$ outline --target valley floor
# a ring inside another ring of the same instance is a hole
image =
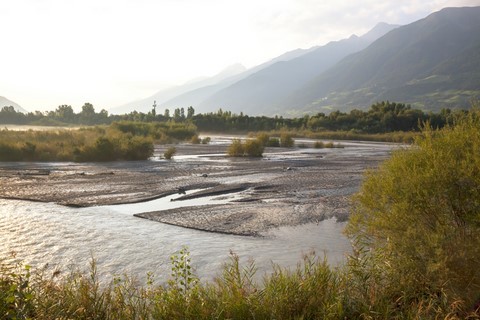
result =
[[[393,144],[350,142],[342,142],[343,148],[326,149],[300,148],[285,149],[277,148],[267,148],[262,159],[225,157],[227,144],[196,145],[184,144],[176,145],[177,152],[173,160],[169,161],[158,158],[168,146],[158,146],[154,158],[148,161],[97,163],[0,163],[0,197],[5,198],[58,203],[63,205],[83,207],[141,202],[177,194],[175,201],[194,198],[200,199],[213,196],[224,201],[213,204],[203,201],[204,205],[141,213],[136,216],[164,223],[201,230],[241,235],[262,236],[271,228],[315,222],[332,217],[342,220],[348,219],[348,197],[358,190],[365,170],[377,166],[379,162],[387,158],[392,149],[399,147]]]

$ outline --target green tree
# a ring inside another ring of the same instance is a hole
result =
[[[73,109],[70,105],[59,105],[55,111],[55,118],[56,118],[60,121],[70,123],[74,122],[75,116]]]
[[[193,107],[191,106],[187,108],[187,117],[188,119],[192,119],[195,114],[195,111]]]
[[[90,103],[86,103],[82,106],[82,110],[80,114],[80,118],[82,123],[87,124],[93,124],[95,119],[95,111],[94,106]]]
[[[176,108],[175,110],[174,108],[174,120],[178,122],[179,121],[181,121],[181,112],[180,108]]]
[[[459,118],[453,126],[448,126],[441,130],[434,130],[427,126],[412,148],[398,151],[378,169],[368,174],[359,194],[354,199],[353,211],[346,232],[353,240],[357,254],[355,261],[364,267],[369,264],[364,261],[373,261],[369,270],[363,273],[374,285],[375,290],[391,293],[391,300],[409,304],[409,299],[432,296],[445,296],[448,303],[463,303],[466,309],[471,309],[480,296],[480,112],[476,110]],[[401,291],[404,296],[397,296]]]

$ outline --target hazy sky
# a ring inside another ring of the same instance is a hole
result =
[[[480,5],[480,0],[223,0],[0,0],[1,49],[0,54],[0,95],[9,98],[28,110],[53,110],[60,104],[70,104],[77,110],[86,102],[91,102],[97,110],[111,108],[136,99],[148,97],[166,85],[180,84],[196,77],[214,75],[231,64],[241,63],[247,67],[252,67],[292,49],[310,47],[347,37],[353,34],[361,35],[380,22],[408,24],[444,7]]]

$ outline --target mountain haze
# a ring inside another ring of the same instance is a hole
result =
[[[199,79],[195,79],[179,86],[170,87],[159,91],[153,95],[144,99],[139,100],[128,103],[127,104],[110,109],[110,112],[114,114],[120,114],[129,113],[135,110],[137,111],[146,113],[152,110],[152,106],[155,100],[160,107],[163,102],[189,91],[195,90],[199,88],[215,84],[225,79],[244,72],[246,69],[242,64],[235,64],[228,67],[213,77],[208,77]]]
[[[246,78],[218,92],[199,104],[202,109],[214,109],[220,107],[237,112],[243,111],[248,114],[273,114],[277,111],[271,108],[277,106],[292,93],[310,80],[348,55],[363,49],[380,36],[397,27],[382,22],[365,35],[360,37],[353,35],[347,39],[331,42],[291,60],[278,62],[253,74]]]
[[[209,112],[218,110],[207,105],[203,105],[200,103],[225,88],[246,78],[255,73],[267,68],[272,65],[282,62],[291,60],[315,50],[318,47],[313,47],[309,49],[298,49],[287,52],[273,59],[255,67],[233,76],[222,80],[212,85],[201,87],[197,89],[186,92],[166,101],[162,102],[159,106],[166,108],[171,108],[191,106],[195,106],[197,112]]]
[[[253,68],[246,70],[246,68],[240,64],[236,64],[228,67],[218,74],[212,77],[204,77],[200,79],[194,79],[182,85],[167,88],[159,91],[153,95],[147,98],[131,102],[121,106],[110,109],[110,113],[118,114],[129,113],[135,110],[141,112],[147,112],[151,110],[154,100],[159,108],[168,108],[185,107],[197,105],[198,101],[202,101],[214,93],[250,75],[279,61],[291,60],[316,48],[314,47],[309,49],[298,49],[287,52],[273,59]],[[212,110],[201,110],[197,109],[197,111],[204,112]]]
[[[446,8],[431,14],[425,18],[404,26],[398,26],[380,23],[367,33],[359,37],[355,36],[308,49],[299,49],[288,52],[254,68],[249,69],[236,65],[216,76],[161,91],[150,97],[111,110],[112,113],[126,113],[134,110],[149,112],[155,99],[158,107],[170,109],[193,106],[197,112],[213,112],[220,108],[238,113],[242,112],[251,115],[277,115],[297,116],[308,113],[328,112],[332,110],[350,110],[354,108],[367,108],[376,101],[388,100],[411,104],[417,108],[436,111],[444,107],[468,107],[471,99],[480,96],[480,18],[480,7],[464,7],[460,8]]]
[[[21,107],[21,106],[14,102],[2,96],[0,96],[0,109],[1,109],[6,106],[8,107],[11,106],[18,112],[27,113],[27,111]]]

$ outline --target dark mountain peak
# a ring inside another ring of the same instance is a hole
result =
[[[322,108],[337,108],[341,109],[366,107],[375,102],[385,100],[406,102],[414,104],[418,107],[432,110],[444,107],[466,106],[470,97],[478,95],[480,84],[480,65],[477,52],[480,45],[480,7],[465,7],[463,8],[446,8],[415,22],[395,29],[381,37],[363,50],[347,57],[330,69],[311,81],[287,100],[286,105],[295,106],[304,110],[315,111]],[[381,24],[374,29],[381,30],[385,25]]]

